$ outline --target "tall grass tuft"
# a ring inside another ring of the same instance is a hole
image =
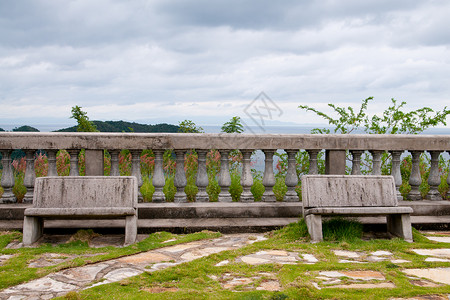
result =
[[[355,220],[343,218],[344,217],[337,217],[329,219],[323,222],[323,236],[325,241],[353,241],[361,238],[363,233],[363,225],[359,222]]]

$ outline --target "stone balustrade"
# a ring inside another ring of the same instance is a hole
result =
[[[287,154],[287,173],[285,179],[287,190],[283,202],[300,201],[295,189],[299,183],[295,155],[300,150],[306,150],[309,155],[309,174],[318,174],[318,153],[325,150],[327,174],[344,174],[346,166],[352,166],[351,174],[358,175],[368,166],[361,166],[362,156],[369,155],[370,168],[373,175],[381,175],[382,153],[389,152],[392,160],[391,174],[394,178],[397,189],[397,194],[400,199],[399,187],[402,183],[400,168],[402,154],[408,151],[412,156],[412,167],[409,182],[411,189],[408,197],[412,200],[423,200],[419,188],[422,181],[420,174],[420,155],[426,151],[430,156],[430,171],[428,179],[430,190],[426,198],[430,200],[443,200],[438,191],[440,180],[438,165],[440,155],[450,151],[450,135],[355,135],[268,134],[260,135],[238,134],[222,134],[118,133],[27,133],[5,132],[0,134],[0,149],[2,156],[2,172],[1,185],[4,191],[0,203],[12,203],[17,202],[12,191],[14,181],[11,154],[14,149],[22,149],[26,155],[26,167],[23,185],[28,189],[23,202],[32,202],[35,177],[34,162],[36,150],[45,150],[48,160],[48,176],[57,176],[56,154],[59,149],[66,149],[70,156],[70,176],[79,176],[78,163],[78,156],[81,149],[86,149],[86,175],[101,175],[103,171],[102,164],[103,150],[108,150],[111,156],[111,176],[119,176],[119,154],[122,149],[129,149],[132,157],[131,175],[136,176],[140,188],[143,183],[140,167],[140,157],[142,150],[151,149],[155,156],[154,170],[151,180],[155,190],[152,198],[152,202],[166,202],[163,190],[165,179],[163,167],[163,155],[165,150],[172,149],[176,157],[176,168],[174,180],[176,191],[174,202],[187,202],[184,191],[187,181],[184,166],[185,154],[194,148],[198,155],[198,166],[196,180],[197,191],[196,202],[210,202],[206,189],[209,183],[206,166],[206,156],[209,150],[214,149],[219,150],[221,167],[217,179],[221,189],[218,198],[218,202],[230,202],[232,198],[228,190],[231,184],[229,164],[229,152],[237,148],[242,154],[241,183],[243,190],[240,198],[240,202],[254,202],[251,190],[253,182],[250,158],[254,150],[262,150],[265,157],[263,184],[266,188],[261,201],[270,202],[276,201],[273,189],[275,182],[274,165],[274,152],[284,150]],[[345,162],[346,153],[350,154],[351,164]],[[88,151],[98,155],[88,155]],[[450,186],[450,175],[447,180]]]

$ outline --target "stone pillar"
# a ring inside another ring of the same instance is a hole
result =
[[[155,156],[155,163],[153,176],[152,181],[153,186],[155,187],[155,191],[152,197],[152,202],[164,202],[165,200],[165,196],[163,192],[163,188],[165,184],[165,179],[163,169],[163,156],[164,150],[153,150],[153,152]]]
[[[27,191],[23,199],[23,203],[33,203],[33,196],[35,180],[36,178],[34,162],[35,164],[35,150],[26,150],[26,167],[24,179],[24,185],[27,189]]]
[[[430,171],[428,179],[428,184],[430,185],[430,189],[426,197],[427,200],[442,200],[442,196],[440,194],[438,190],[438,187],[441,181],[440,179],[439,172],[439,165],[438,167],[440,151],[430,151],[431,159]]]
[[[372,175],[381,175],[381,163],[382,163],[381,159],[383,151],[376,150],[372,150],[371,152],[373,159],[372,157],[373,164],[372,171]]]
[[[137,180],[138,186],[138,202],[143,202],[143,198],[142,194],[140,190],[143,184],[143,180],[142,178],[141,171],[140,156],[142,152],[142,150],[130,150],[131,156],[131,164],[132,162],[131,169],[131,176],[135,176]],[[111,164],[111,171],[112,169],[112,162]]]
[[[346,151],[344,150],[326,150],[325,171],[326,174],[333,175],[345,175],[346,161]]]
[[[400,192],[399,189],[402,183],[402,180],[400,168],[400,157],[403,152],[404,151],[391,151],[392,159],[392,163],[391,174],[394,178],[397,194],[397,200],[399,201],[403,200],[403,197]]]
[[[221,190],[218,196],[218,201],[221,202],[231,202],[232,198],[230,192],[229,193],[229,188],[231,184],[231,179],[229,169],[229,154],[230,150],[219,150],[221,157],[221,164],[218,182],[219,185]]]
[[[321,150],[313,149],[311,150],[307,150],[307,151],[309,155],[309,170],[308,174],[312,175],[316,175],[319,174],[318,169],[318,154],[320,151]]]
[[[298,183],[298,178],[296,170],[296,161],[295,156],[298,151],[299,150],[292,150],[288,149],[290,150],[285,150],[288,156],[288,168],[285,180],[285,183],[287,187],[287,191],[285,197],[284,196],[284,201],[288,202],[292,202],[299,201],[299,198],[295,190],[296,187]],[[316,155],[317,157],[317,152]]]
[[[12,169],[11,162],[11,150],[2,150],[2,164],[3,168],[2,172],[1,185],[4,191],[1,200],[0,198],[0,203],[13,203],[17,202],[17,199],[13,193],[12,188],[14,187],[15,181]]]
[[[264,193],[262,197],[262,201],[267,202],[275,202],[276,200],[275,195],[273,191],[273,187],[275,184],[275,180],[273,168],[273,157],[275,150],[263,150],[263,151],[265,155],[265,169],[263,177],[263,182],[262,182],[265,188],[265,189]]]
[[[253,202],[254,198],[251,192],[251,188],[253,184],[253,178],[251,172],[250,159],[252,152],[252,150],[245,149],[247,150],[241,150],[241,151],[243,155],[243,163],[241,179],[241,184],[243,188],[243,191],[240,197],[240,201],[243,202]]]
[[[353,150],[351,151],[352,155],[352,168],[351,175],[361,175],[361,165],[360,167],[361,161],[361,155],[362,155],[364,151],[358,150]]]
[[[198,189],[198,192],[196,196],[196,202],[207,202],[209,201],[209,197],[206,191],[206,187],[207,187],[209,182],[206,167],[206,157],[207,151],[205,150],[197,150],[198,158],[198,167],[197,172],[196,185]]]
[[[120,176],[119,163],[119,158],[120,150],[115,149],[113,150],[108,150],[109,154],[110,152],[111,159],[111,163],[110,176]]]
[[[88,176],[104,176],[104,151],[102,150],[90,150],[86,149],[85,152],[85,175]]]
[[[69,176],[79,176],[78,159],[78,157],[80,150],[76,149],[69,149],[71,150],[67,150],[70,156],[70,169]]]
[[[187,183],[186,174],[185,176],[184,162],[185,150],[175,150],[176,158],[176,173],[174,179],[174,184],[177,190],[175,195],[174,198],[174,202],[179,203],[183,202],[187,202],[187,197],[184,190]]]
[[[57,150],[49,149],[51,150],[46,150],[47,154],[48,164],[48,169],[47,176],[58,176],[57,169],[56,160],[56,156]]]
[[[420,173],[420,156],[422,152],[420,151],[411,151],[412,157],[412,164],[411,175],[409,181],[410,186],[411,184],[411,190],[408,196],[409,200],[422,200],[422,197],[419,188],[422,181]]]

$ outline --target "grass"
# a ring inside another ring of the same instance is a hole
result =
[[[450,267],[450,262],[425,262],[426,257],[415,254],[411,249],[422,248],[448,248],[448,244],[429,241],[418,230],[413,230],[414,243],[408,243],[400,239],[374,239],[367,241],[361,239],[362,227],[358,222],[337,219],[323,224],[325,242],[310,244],[306,226],[303,220],[267,234],[268,239],[236,250],[226,251],[152,273],[148,272],[114,283],[99,286],[66,295],[64,299],[282,299],[387,299],[395,297],[410,297],[420,295],[437,295],[450,293],[450,286],[442,285],[435,287],[422,287],[411,284],[411,280],[400,270],[407,268]],[[380,272],[386,277],[386,281],[395,284],[395,288],[353,289],[326,288],[319,290],[313,286],[313,282],[320,283],[320,279],[316,278],[319,272],[325,270],[331,271],[354,270],[375,270]],[[17,266],[27,267],[22,262],[29,261],[34,256],[49,250],[67,253],[85,253],[91,251],[96,251],[109,254],[103,254],[89,258],[89,260],[100,260],[119,255],[116,251],[126,251],[119,254],[126,255],[127,251],[143,251],[152,247],[161,246],[161,242],[175,236],[168,233],[156,233],[134,247],[118,249],[111,248],[89,249],[86,244],[73,242],[64,248],[58,247],[14,250],[23,258],[17,260]],[[312,254],[320,261],[315,264],[298,263],[291,265],[274,264],[250,265],[236,261],[238,257],[269,249],[275,249]],[[340,263],[333,250],[353,250],[368,255],[372,251],[383,250],[393,253],[395,258],[409,260],[409,264],[395,264],[389,261],[368,262],[360,264],[352,263]],[[226,276],[245,278],[253,278],[253,282],[236,287],[232,290],[224,289],[221,284],[225,281]],[[274,279],[278,280],[282,288],[280,292],[260,291],[255,289],[261,284]],[[20,233],[10,233],[0,237],[0,244],[3,248],[10,240],[20,238]],[[177,242],[190,239],[212,237],[212,233],[200,233],[200,236],[176,236]],[[231,263],[219,267],[214,265],[228,259]],[[18,270],[11,267],[9,275]],[[3,249],[2,254],[13,250]]]

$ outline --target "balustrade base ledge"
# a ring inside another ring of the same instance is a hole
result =
[[[275,229],[297,221],[302,212],[302,202],[252,202],[248,203],[236,202],[216,202],[194,203],[138,203],[139,224],[139,232],[150,232],[154,230],[168,230],[174,232],[204,230],[202,229],[217,230],[224,232],[253,232],[257,230],[262,231]],[[421,201],[400,201],[398,205],[412,207],[414,211],[412,218],[412,224],[426,224],[435,226],[442,229],[450,227],[450,201],[435,201],[423,200]],[[0,204],[0,230],[21,230],[23,222],[23,211],[32,204]],[[115,233],[123,229],[123,220],[96,220],[85,223],[76,220],[65,223],[57,220],[49,220],[45,227],[56,229],[60,226],[60,228],[115,228]],[[368,217],[359,219],[364,223],[371,224],[384,223],[383,218],[375,218]]]

